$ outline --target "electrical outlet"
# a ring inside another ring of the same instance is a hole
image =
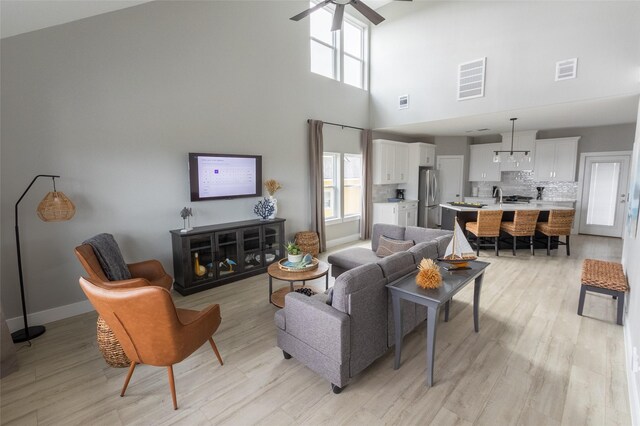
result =
[[[639,358],[637,347],[634,346],[632,350],[632,373],[636,373],[640,372],[640,356]]]

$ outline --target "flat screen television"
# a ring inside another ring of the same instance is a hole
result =
[[[235,155],[223,154],[189,153],[189,168],[191,201],[199,201],[262,196],[262,157],[258,155]]]

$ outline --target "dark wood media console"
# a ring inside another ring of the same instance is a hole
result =
[[[284,257],[284,219],[277,218],[269,221],[253,220],[198,227],[184,233],[179,230],[171,230],[174,273],[174,289],[183,295],[187,295],[266,272],[269,265]],[[200,268],[196,271],[196,252]]]

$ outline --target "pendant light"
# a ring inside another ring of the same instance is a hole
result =
[[[530,154],[529,156],[530,151],[526,150],[514,150],[514,148],[515,120],[516,122],[517,118],[510,118],[512,123],[511,142],[511,149],[507,151],[508,150],[500,150],[494,151],[494,155],[493,160],[495,162],[501,162],[502,160],[500,154],[503,153],[509,153],[508,162],[518,162],[519,160],[517,158],[515,155],[517,153],[523,153],[523,158],[519,161],[525,161],[531,162]]]

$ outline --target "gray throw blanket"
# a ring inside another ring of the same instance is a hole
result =
[[[112,234],[103,233],[95,236],[83,242],[83,244],[91,245],[100,264],[107,278],[111,281],[130,279],[131,275],[114,238]]]

